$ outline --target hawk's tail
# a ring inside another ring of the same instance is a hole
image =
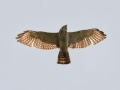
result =
[[[58,60],[57,63],[60,64],[70,64],[71,60],[70,62],[69,52],[68,51],[64,52],[60,52],[59,50]]]

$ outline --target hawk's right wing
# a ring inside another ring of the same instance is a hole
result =
[[[28,31],[24,31],[23,33],[17,35],[16,39],[19,39],[17,41],[21,43],[31,47],[32,46],[33,46],[40,49],[51,49],[58,48],[58,33],[51,33],[39,31],[26,30]]]
[[[69,47],[72,48],[84,48],[90,45],[95,44],[96,44],[106,38],[106,35],[104,34],[105,33],[96,28],[92,28],[94,29],[83,30],[74,32],[71,32],[67,33],[69,34]]]

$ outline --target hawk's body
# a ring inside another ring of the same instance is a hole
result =
[[[18,42],[22,43],[31,47],[32,46],[33,46],[40,49],[48,49],[46,50],[51,49],[60,48],[59,54],[58,57],[58,62],[56,63],[61,64],[68,64],[70,63],[70,59],[68,51],[68,47],[71,48],[84,48],[92,44],[95,44],[101,41],[106,38],[106,36],[103,32],[98,29],[94,28],[94,29],[83,30],[74,32],[67,32],[67,25],[63,25],[65,26],[61,27],[60,31],[57,33],[51,33],[39,31],[34,31],[30,30],[24,31],[25,32],[17,35],[19,36],[15,39],[18,39]]]

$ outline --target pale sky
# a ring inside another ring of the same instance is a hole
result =
[[[1,46],[0,49],[0,90],[120,90],[120,36],[119,38],[120,32],[120,0],[0,0],[0,32],[1,30],[0,39]],[[20,43],[16,42],[16,38],[17,34],[21,33],[25,30],[31,30],[51,32],[58,32],[61,26],[65,25],[66,23],[68,27],[68,31],[74,31],[92,28],[98,28],[103,31],[107,36],[107,38],[96,45],[92,45],[86,48],[82,49],[69,49],[70,58],[72,62],[68,65],[57,65],[57,60],[59,49],[49,50],[42,50],[34,48],[31,48]]]

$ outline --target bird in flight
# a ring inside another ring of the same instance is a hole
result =
[[[49,50],[57,48],[61,49],[60,50],[58,55],[58,59],[57,63],[60,64],[70,64],[71,62],[69,55],[68,48],[84,48],[90,45],[94,45],[103,40],[107,37],[106,36],[103,32],[96,28],[89,29],[76,31],[74,32],[67,32],[67,25],[65,25],[60,28],[59,32],[55,33],[46,32],[40,31],[27,30],[22,33],[18,34],[16,38],[18,40],[16,41],[31,47],[35,47],[39,49]]]

